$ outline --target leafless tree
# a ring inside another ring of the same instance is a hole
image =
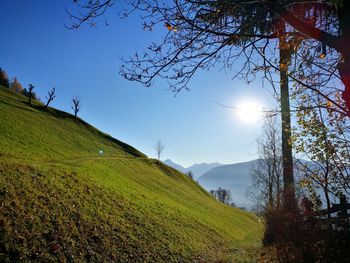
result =
[[[35,96],[33,89],[34,91],[34,85],[30,84],[29,83],[28,92],[28,101],[30,106],[32,103],[32,99],[36,97]]]
[[[255,164],[251,167],[252,181],[253,183],[249,190],[249,196],[259,207],[259,211],[263,210],[266,213],[271,210],[280,208],[282,200],[282,184],[283,164],[282,155],[281,136],[277,128],[275,117],[267,118],[263,130],[263,134],[257,139],[259,158]]]
[[[158,162],[160,162],[160,159],[161,155],[165,148],[165,144],[164,146],[161,140],[158,140],[154,147],[155,151],[156,151],[157,157]]]
[[[187,174],[191,180],[192,178],[193,180],[193,172],[192,171],[188,171]]]
[[[223,203],[227,204],[231,204],[230,203],[232,199],[232,196],[230,190],[220,187],[218,189],[214,190],[210,190],[209,193],[213,195],[216,199]]]
[[[124,60],[125,64],[121,70],[121,74],[127,79],[151,85],[155,78],[160,76],[167,79],[171,88],[176,92],[187,88],[187,83],[198,70],[212,68],[220,63],[225,68],[230,70],[238,58],[243,58],[247,61],[237,75],[243,74],[253,76],[259,71],[265,71],[265,77],[269,78],[271,74],[270,70],[280,70],[278,63],[274,58],[276,39],[283,37],[288,40],[292,37],[298,38],[309,47],[305,53],[300,53],[294,69],[287,72],[291,80],[315,91],[323,93],[317,86],[310,85],[299,73],[311,65],[323,74],[336,77],[345,88],[342,97],[346,103],[347,107],[337,103],[337,108],[347,114],[350,107],[350,51],[344,43],[348,43],[350,38],[350,15],[347,11],[350,6],[350,2],[346,0],[304,1],[295,0],[283,1],[266,0],[262,1],[241,0],[227,1],[217,0],[213,1],[163,0],[129,0],[129,7],[121,15],[126,17],[136,10],[141,11],[144,29],[153,30],[156,25],[163,25],[168,32],[160,43],[151,43],[146,53],[140,53]],[[94,26],[98,17],[102,15],[117,2],[113,0],[76,0],[75,3],[79,10],[67,11],[72,21],[72,28],[77,28],[86,23]],[[309,59],[310,55],[315,58],[335,60],[328,67]],[[263,61],[254,60],[255,53],[263,56]],[[279,26],[282,22],[287,30],[280,31]],[[330,79],[327,83],[334,83]]]
[[[54,87],[50,90],[52,91],[49,91],[47,96],[46,97],[47,101],[45,105],[45,109],[46,108],[49,106],[50,102],[52,102],[55,98],[56,97],[55,92],[55,87]]]
[[[74,115],[76,119],[78,113],[80,110],[81,105],[80,103],[80,99],[77,97],[73,97],[72,101],[72,105],[71,107],[74,112]]]

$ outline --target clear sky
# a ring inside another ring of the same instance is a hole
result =
[[[34,84],[36,92],[43,100],[52,86],[56,87],[57,97],[52,103],[53,107],[70,112],[70,102],[73,96],[80,96],[82,105],[80,117],[104,132],[135,147],[151,157],[155,156],[154,145],[159,138],[166,146],[162,159],[169,158],[178,163],[185,166],[200,162],[211,162],[232,163],[250,160],[256,158],[255,139],[260,132],[262,121],[246,123],[239,119],[233,111],[216,104],[236,105],[245,100],[256,100],[266,105],[273,100],[267,89],[262,87],[259,79],[248,86],[243,80],[232,80],[232,74],[215,71],[200,72],[190,83],[190,91],[180,93],[175,98],[164,82],[158,80],[155,86],[147,88],[140,84],[123,79],[118,73],[121,62],[120,57],[134,54],[136,50],[141,51],[145,50],[149,42],[160,38],[163,33],[162,29],[151,33],[142,31],[142,26],[137,14],[126,20],[120,20],[117,9],[111,9],[103,19],[108,20],[109,26],[104,26],[104,20],[100,20],[97,29],[86,26],[78,30],[68,30],[64,26],[69,20],[64,8],[70,6],[72,0],[12,0],[1,1],[0,16],[1,37],[0,46],[0,67],[6,70],[10,77],[16,76],[23,85]]]

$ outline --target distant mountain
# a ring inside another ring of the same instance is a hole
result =
[[[215,162],[216,163],[207,163],[195,164],[187,168],[186,167],[187,171],[192,171],[193,174],[195,179],[199,178],[201,176],[208,171],[216,167],[220,166],[224,165],[223,164]]]
[[[251,184],[251,168],[257,160],[252,160],[252,161],[233,164],[224,165],[218,166],[208,171],[201,176],[197,179],[200,184],[209,191],[209,190],[213,189],[217,189],[219,187],[225,188],[231,191],[233,201],[236,205],[241,206],[250,207],[253,203],[248,199],[247,192],[248,189]]]
[[[182,166],[178,164],[173,162],[172,160],[168,159],[167,159],[162,162],[173,168],[183,173],[186,173],[187,171],[187,169]]]
[[[181,172],[186,173],[190,171],[194,174],[193,175],[194,179],[196,179],[203,175],[205,173],[213,168],[223,165],[223,164],[215,162],[216,163],[206,163],[194,164],[186,168],[176,163],[169,159],[167,159],[162,162],[173,168]]]
[[[197,181],[208,191],[221,187],[230,190],[232,195],[233,202],[238,206],[244,206],[248,208],[254,204],[248,197],[247,193],[249,188],[252,184],[251,175],[251,170],[253,166],[255,166],[259,159],[256,159],[251,161],[238,163],[219,166],[212,169],[208,171],[198,178]],[[302,166],[298,162],[308,165],[309,169],[313,169],[317,170],[316,164],[306,160],[300,159],[298,161],[294,160],[294,177],[296,178],[300,177],[301,170],[296,168]]]

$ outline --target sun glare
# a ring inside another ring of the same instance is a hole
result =
[[[263,109],[261,104],[257,102],[251,102],[244,102],[240,104],[237,108],[237,114],[239,118],[240,119],[245,122],[249,123],[253,123],[258,121],[258,120],[262,118],[263,114]]]

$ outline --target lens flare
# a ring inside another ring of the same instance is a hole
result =
[[[237,108],[237,114],[239,118],[240,119],[245,122],[248,123],[252,123],[256,122],[262,118],[263,116],[263,108],[261,104],[256,102],[250,101],[252,102],[244,102],[240,104]]]

